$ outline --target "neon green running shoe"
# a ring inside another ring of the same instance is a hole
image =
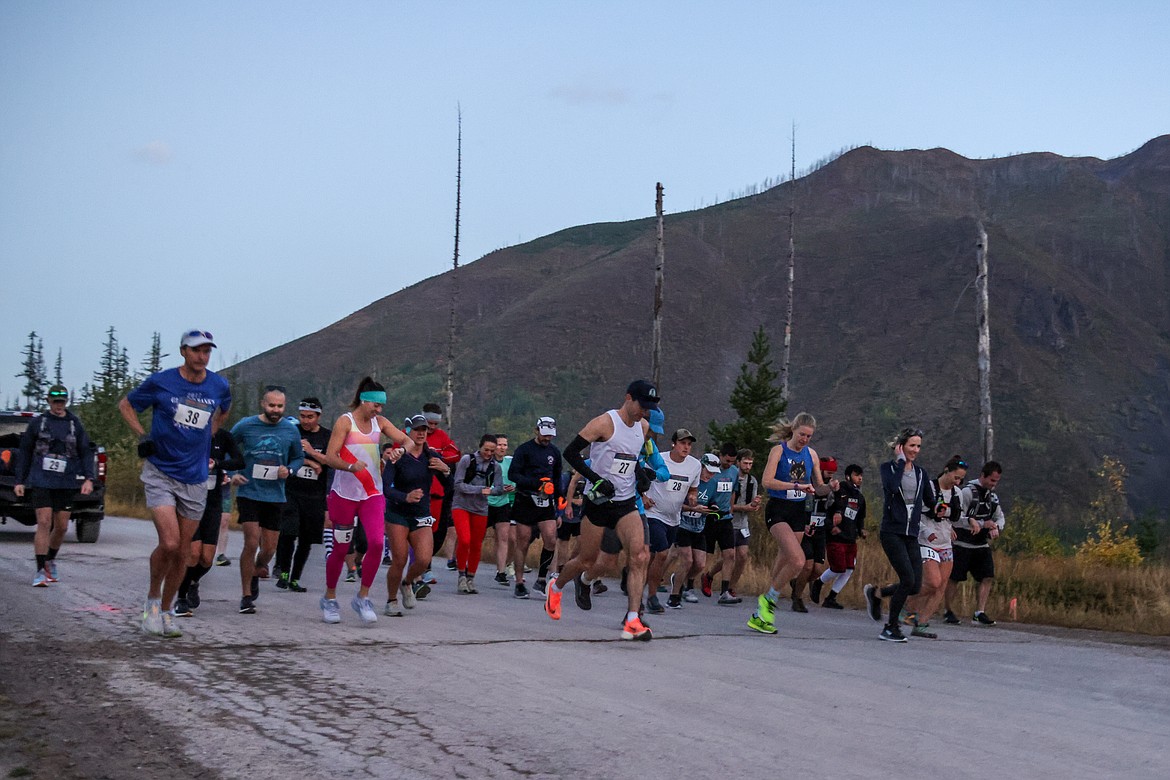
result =
[[[775,620],[774,612],[776,604],[770,600],[763,593],[758,597],[757,604],[758,604],[757,615],[762,621],[768,624],[773,624]]]
[[[773,623],[766,622],[757,615],[752,615],[747,622],[748,627],[755,631],[765,634],[776,634],[777,630]]]

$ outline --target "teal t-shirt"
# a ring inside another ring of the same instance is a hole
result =
[[[238,422],[232,429],[231,434],[244,456],[245,466],[240,472],[248,481],[237,489],[237,496],[269,503],[285,503],[285,480],[278,477],[277,472],[280,466],[286,466],[292,474],[303,464],[304,456],[299,428],[285,418],[275,424],[270,424],[253,415]]]
[[[515,496],[515,491],[498,495],[488,495],[488,505],[497,507],[508,506],[513,503]],[[503,480],[502,486],[512,485],[516,484],[507,477],[512,460],[512,455],[507,455],[500,464]]]

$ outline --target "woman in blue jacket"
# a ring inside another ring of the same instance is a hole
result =
[[[898,582],[879,588],[872,584],[865,585],[864,592],[870,616],[877,622],[882,618],[882,598],[890,598],[888,620],[879,637],[885,641],[905,642],[899,623],[899,616],[907,598],[919,591],[922,580],[922,562],[918,542],[919,527],[924,507],[933,506],[933,491],[930,479],[925,470],[916,463],[922,444],[922,430],[907,428],[901,431],[892,443],[894,456],[892,460],[881,465],[880,472],[884,501],[884,507],[879,536],[882,547],[898,577]]]

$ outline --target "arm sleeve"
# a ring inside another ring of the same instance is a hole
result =
[[[570,466],[584,477],[591,483],[597,482],[601,478],[586,464],[581,452],[590,443],[578,434],[565,451],[564,454],[564,459]]]
[[[669,480],[671,476],[664,459],[659,450],[656,444],[653,440],[648,440],[648,444],[650,449],[650,453],[647,459],[647,463],[655,470],[657,482],[665,482]]]

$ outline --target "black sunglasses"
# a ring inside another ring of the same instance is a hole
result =
[[[276,385],[268,385],[264,387],[264,392],[272,392],[274,391],[284,393],[286,392],[286,388],[284,386]]]
[[[185,337],[190,338],[205,338],[214,341],[214,338],[210,332],[204,331],[199,331],[198,330],[194,331],[186,332]]]

